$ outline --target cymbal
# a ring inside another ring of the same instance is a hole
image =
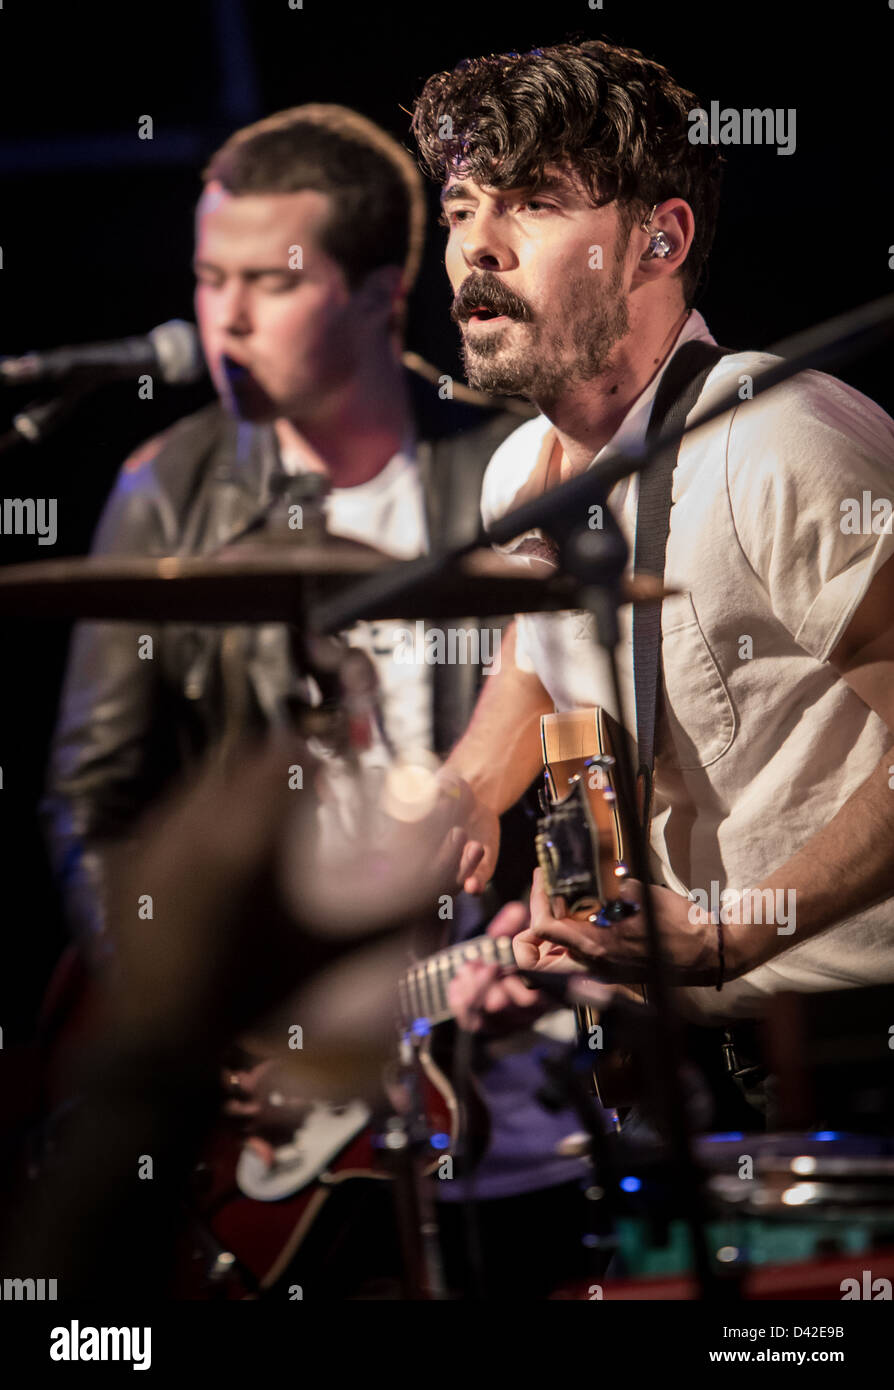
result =
[[[223,623],[281,622],[303,623],[308,604],[344,591],[359,580],[406,564],[358,543],[333,537],[324,544],[239,544],[210,557],[91,556],[42,561],[0,568],[0,617]],[[580,607],[576,581],[541,562],[482,549],[468,553],[442,573],[396,600],[380,603],[363,617],[371,619],[473,618],[525,612],[566,610]],[[621,602],[648,602],[672,591],[653,578],[639,577],[622,581]]]

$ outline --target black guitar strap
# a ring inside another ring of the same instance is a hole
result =
[[[650,821],[656,723],[661,681],[661,600],[635,605],[633,612],[633,658],[638,757],[637,781],[640,793],[641,825],[646,838]],[[636,575],[664,576],[674,473],[679,448],[672,446],[660,453],[640,476],[634,547],[634,571]],[[689,341],[677,350],[664,372],[653,405],[647,430],[647,440],[665,428],[675,431],[683,428],[687,417],[700,396],[708,375],[719,360],[733,350],[698,341]]]

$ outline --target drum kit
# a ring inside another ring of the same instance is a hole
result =
[[[803,1134],[782,1131],[764,1134],[707,1134],[696,1140],[695,1157],[702,1174],[706,1241],[716,1268],[718,1286],[742,1300],[840,1300],[845,1297],[891,1299],[894,1270],[894,1138],[820,1131]],[[613,1227],[618,1277],[603,1283],[601,1296],[609,1300],[698,1298],[685,1226],[675,1205],[662,1162],[641,1156],[616,1212]],[[586,1290],[571,1286],[553,1296],[564,1299],[587,1298]]]
[[[361,584],[406,572],[407,582],[370,599],[362,615],[370,620],[464,618],[577,608],[578,582],[552,565],[473,548],[449,566],[426,572],[415,583],[413,562],[397,562],[364,545],[314,534],[300,543],[254,535],[206,557],[184,556],[74,558],[12,566],[0,570],[0,618],[72,619],[221,624],[283,622],[308,632],[321,630],[320,614],[356,594],[353,612],[363,607]],[[741,1297],[841,1297],[840,1288],[858,1263],[872,1269],[871,1297],[890,1297],[894,1255],[894,1140],[875,1135],[782,1132],[764,1135],[705,1135],[695,1142],[692,1153],[700,1175],[705,1236],[718,1279],[737,1282]],[[610,1162],[616,1193],[608,1192],[620,1278],[604,1280],[601,1296],[607,1298],[694,1297],[700,1292],[692,1273],[686,1226],[675,1203],[667,1153],[625,1151],[623,1131],[594,1141],[594,1153],[604,1158],[606,1142],[618,1146]],[[661,581],[639,578],[622,582],[619,601],[637,603],[662,597]],[[590,1284],[557,1292],[559,1298],[593,1298]]]

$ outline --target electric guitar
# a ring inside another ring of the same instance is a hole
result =
[[[624,732],[605,710],[599,707],[541,716],[541,736],[545,781],[541,802],[544,814],[538,822],[535,845],[549,897],[563,899],[567,916],[607,925],[635,911],[632,905],[614,896],[614,889],[628,877],[627,856],[633,822],[631,808],[622,802],[616,772],[616,750]],[[601,1046],[594,1050],[593,1082],[599,1101],[607,1110],[630,1104],[637,1088],[629,1053],[611,1043],[612,1018],[601,1018],[589,1004],[576,1007],[578,1029],[584,1038],[599,1038]],[[645,990],[638,988],[633,991],[645,1002]]]
[[[385,1156],[379,1126],[366,1103],[354,1101],[336,1107],[320,1101],[309,1105],[287,1143],[275,1147],[270,1165],[229,1126],[218,1125],[206,1144],[193,1178],[187,1221],[176,1263],[173,1297],[241,1299],[264,1294],[285,1276],[312,1289],[319,1270],[344,1238],[359,1205],[377,1199],[374,1189],[391,1182],[394,1173]],[[448,1154],[457,1177],[478,1164],[490,1139],[489,1112],[473,1075],[464,1079],[459,1095],[453,1084],[451,1055],[455,1042],[454,1014],[447,997],[447,985],[466,961],[479,960],[516,969],[510,939],[481,936],[446,948],[412,965],[398,981],[399,1055],[388,1079],[408,1096],[416,1129],[426,1137],[420,1159],[424,1174],[432,1174]]]

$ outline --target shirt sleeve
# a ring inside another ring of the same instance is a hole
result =
[[[891,517],[894,486],[894,422],[871,400],[829,375],[811,371],[737,409],[728,436],[727,479],[733,523],[744,554],[768,595],[775,615],[802,648],[819,661],[825,661],[840,639],[876,573],[894,552]]]

